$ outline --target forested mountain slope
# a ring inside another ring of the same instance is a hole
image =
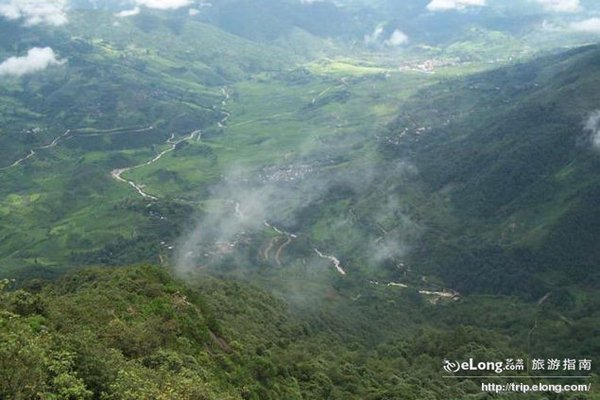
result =
[[[396,157],[409,156],[414,161],[430,191],[446,199],[455,219],[444,234],[430,239],[443,255],[455,254],[455,258],[444,258],[439,267],[447,278],[464,289],[472,290],[478,285],[493,291],[527,291],[528,295],[540,294],[549,287],[575,284],[592,288],[598,281],[599,203],[597,171],[600,165],[600,154],[594,142],[596,131],[594,120],[600,101],[596,88],[600,78],[600,53],[596,45],[569,52],[431,87],[415,98],[390,128],[390,138],[401,137],[383,145],[384,152]],[[413,122],[428,129],[423,135],[410,129]]]

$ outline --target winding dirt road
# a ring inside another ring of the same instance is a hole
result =
[[[68,136],[71,131],[68,129],[61,135],[55,138],[52,142],[47,145],[37,148],[39,149],[46,149],[51,148],[56,146],[60,141]]]
[[[341,275],[346,275],[346,271],[341,267],[341,262],[335,257],[330,255],[326,255],[322,253],[316,248],[314,248],[314,250],[320,258],[326,259],[330,260],[333,264],[334,266]]]
[[[275,254],[274,259],[278,266],[282,266],[281,260],[281,256],[284,250],[297,236],[297,235],[286,232],[282,230],[271,224],[265,220],[264,225],[274,230],[279,236],[272,238],[267,247],[264,254],[267,261],[268,261],[270,252],[275,245],[279,240],[280,236],[284,236],[287,240],[282,244],[280,245]]]
[[[136,190],[137,193],[144,198],[156,200],[159,198],[144,191],[144,187],[142,185],[138,184],[133,181],[123,178],[122,175],[127,172],[146,166],[148,166],[158,161],[166,154],[176,149],[177,145],[185,141],[193,139],[195,136],[200,134],[200,130],[195,130],[190,135],[178,140],[174,140],[176,135],[172,134],[165,143],[170,145],[170,147],[163,151],[147,162],[130,167],[111,171],[111,176],[118,181],[129,185]]]
[[[274,246],[277,241],[278,241],[280,237],[279,236],[275,236],[277,237],[274,237],[270,240],[268,245],[264,252],[264,257],[266,261],[269,261],[269,255],[271,250]]]
[[[8,170],[19,165],[25,161],[32,157],[36,154],[35,150],[47,149],[54,147],[72,131],[68,130],[61,135],[52,140],[49,144],[32,149],[30,149],[28,154],[24,157],[20,158],[10,165],[2,168],[0,168],[0,171]]]
[[[86,137],[107,136],[118,135],[134,133],[141,133],[155,129],[151,124],[151,126],[140,128],[115,128],[107,130],[95,130],[90,133],[85,133],[78,135],[81,137]]]
[[[74,136],[70,133],[80,131],[82,129],[75,129],[73,132],[71,129],[67,129],[64,133],[53,139],[49,144],[30,149],[28,154],[10,165],[2,168],[0,168],[0,171],[8,170],[21,164],[36,154],[35,150],[49,149],[57,146],[62,141]],[[76,135],[78,136],[85,137],[115,135],[129,133],[143,132],[154,129],[153,125],[147,127],[139,128],[135,127],[129,128],[115,128],[107,130],[95,130],[93,133]]]
[[[292,238],[289,236],[288,235],[286,242],[285,242],[280,246],[275,255],[275,260],[278,266],[280,266],[282,265],[281,261],[281,257],[280,259],[283,250],[292,242]]]
[[[418,294],[424,295],[431,296],[437,299],[459,300],[460,294],[456,291],[444,289],[435,291],[435,290],[418,289]],[[370,281],[371,284],[376,285],[381,285],[389,287],[408,288],[412,286],[402,283],[393,282],[385,283],[381,283],[377,281]]]

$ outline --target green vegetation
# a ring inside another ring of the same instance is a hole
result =
[[[409,149],[414,155],[413,159],[430,192],[445,197],[456,217],[446,231],[431,234],[429,240],[441,256],[429,263],[459,290],[468,292],[482,290],[494,293],[524,293],[533,299],[565,285],[577,284],[590,288],[599,281],[595,266],[600,261],[594,244],[597,240],[597,175],[588,173],[598,167],[598,157],[582,129],[581,115],[592,112],[599,100],[596,94],[585,90],[599,79],[595,63],[599,50],[594,46],[475,76],[465,80],[442,83],[421,93],[410,108],[420,110],[409,117],[429,126],[430,133],[421,137],[410,131],[399,146],[382,146],[390,157],[401,157]],[[432,115],[432,109],[449,110],[446,104],[464,102],[465,113],[453,111]],[[392,137],[404,127],[406,116],[389,126]],[[429,98],[427,106],[421,99]],[[575,97],[567,93],[582,93]]]
[[[424,13],[418,2],[378,1],[369,14],[361,0],[340,8],[328,2],[226,0],[193,14],[188,10],[160,11],[143,8],[139,15],[117,19],[113,3],[69,12],[70,25],[45,29],[0,19],[0,61],[33,46],[50,46],[67,62],[24,77],[0,76],[0,276],[16,280],[2,281],[0,292],[0,399],[364,399],[598,399],[596,366],[591,373],[591,394],[489,395],[481,392],[478,379],[445,379],[443,359],[593,358],[600,354],[598,274],[600,233],[598,157],[583,129],[584,119],[600,105],[598,90],[600,49],[594,45],[543,55],[548,49],[580,43],[582,37],[539,30],[540,16],[534,13],[515,20],[509,9],[444,15]],[[403,20],[411,41],[398,48],[384,42],[399,26],[389,13]],[[384,36],[364,40],[378,26]]]
[[[137,267],[113,269],[94,269],[68,275],[52,284],[30,283],[22,289],[2,292],[0,307],[0,334],[2,338],[1,389],[3,398],[110,399],[397,399],[478,398],[479,386],[471,381],[450,382],[441,377],[441,360],[446,357],[460,358],[465,355],[501,360],[525,355],[523,347],[532,318],[553,315],[552,308],[524,306],[511,300],[475,298],[457,304],[429,305],[412,292],[394,288],[369,290],[362,299],[351,301],[343,290],[321,293],[319,309],[290,309],[281,301],[255,287],[237,282],[225,282],[206,277],[194,284],[195,289],[173,280],[162,268]],[[546,346],[576,340],[574,328],[557,321],[552,324],[540,323],[530,343],[557,356],[565,354],[564,350]],[[374,322],[380,327],[377,331],[363,329]],[[586,354],[583,346],[582,353],[565,352],[570,357]],[[509,398],[537,398],[532,396],[517,395]]]

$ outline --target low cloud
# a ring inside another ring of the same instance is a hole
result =
[[[68,23],[67,12],[67,0],[12,0],[8,3],[4,3],[0,4],[0,16],[10,20],[23,20],[23,24],[27,26],[43,25],[58,26]]]
[[[545,10],[555,12],[572,13],[577,12],[583,10],[579,0],[534,0],[542,6]]]
[[[409,39],[407,35],[403,32],[397,28],[387,39],[384,39],[384,29],[382,25],[378,25],[373,31],[373,32],[364,36],[364,43],[369,46],[377,46],[397,47],[403,45],[407,43]]]
[[[382,26],[377,26],[371,34],[368,34],[364,36],[364,40],[365,44],[370,45],[377,43],[380,39],[382,35],[384,30]]]
[[[549,32],[564,32],[565,28],[564,24],[557,23],[553,21],[545,20],[543,20],[541,25],[540,27],[542,31]]]
[[[587,119],[584,128],[585,132],[589,135],[588,137],[594,149],[600,151],[600,109],[591,113]]]
[[[327,151],[317,150],[287,160],[285,164],[274,164],[254,173],[245,168],[238,168],[225,175],[222,181],[213,186],[206,201],[206,212],[177,243],[174,255],[175,264],[174,271],[182,277],[208,267],[221,268],[256,265],[261,262],[281,265],[282,260],[288,267],[304,265],[323,267],[324,262],[315,249],[339,259],[350,275],[353,265],[359,264],[376,270],[391,265],[400,265],[414,242],[424,230],[408,216],[406,208],[400,200],[397,190],[416,174],[414,167],[406,162],[392,166],[368,163],[352,168],[332,168],[330,157],[337,158],[335,149],[325,145]],[[344,199],[361,198],[384,186],[390,191],[389,195],[371,205],[367,212],[351,208],[334,216],[319,214]],[[319,237],[315,237],[313,229],[318,220],[324,221]],[[353,248],[346,247],[348,239],[353,241]],[[300,285],[294,297],[301,292]],[[329,279],[325,276],[316,279]]]
[[[388,46],[389,47],[397,47],[406,44],[409,40],[407,35],[403,32],[397,29],[392,34],[388,39],[384,41],[384,45]]]
[[[194,2],[191,0],[135,0],[136,4],[147,7],[148,8],[164,10],[177,9],[191,5]]]
[[[41,71],[53,65],[60,65],[64,63],[64,60],[59,60],[51,47],[39,48],[36,47],[29,50],[26,56],[18,57],[11,57],[0,64],[0,76],[5,75],[21,76]]]
[[[469,7],[480,7],[486,5],[486,0],[433,0],[427,5],[427,9],[431,11],[441,11],[458,10],[462,10]]]
[[[275,225],[288,228],[297,224],[296,213],[322,196],[330,186],[331,182],[327,177],[313,176],[308,172],[311,167],[305,166],[287,166],[268,169],[259,174],[259,178],[249,176],[243,168],[235,168],[226,175],[223,181],[213,187],[210,192],[212,201],[219,199],[221,204],[198,222],[194,230],[180,242],[176,252],[176,262],[177,272],[187,272],[195,265],[201,264],[207,261],[206,254],[212,254],[221,246],[232,250],[245,240],[244,236],[268,229],[265,225],[267,221]],[[287,182],[288,176],[307,174],[306,178]]]
[[[173,10],[189,6],[194,4],[194,0],[134,0],[135,7],[131,9],[121,11],[115,14],[116,17],[124,18],[134,16],[140,14],[142,6],[148,8],[162,10]],[[198,14],[199,10],[195,8],[191,8],[188,13],[193,16]],[[199,7],[210,6],[213,4],[207,3],[200,3]]]
[[[132,9],[126,10],[121,11],[115,14],[116,17],[121,18],[129,17],[134,16],[139,14],[141,10],[140,7],[137,6]]]
[[[580,21],[571,23],[569,26],[570,30],[578,32],[591,33],[600,34],[600,18],[591,18]]]

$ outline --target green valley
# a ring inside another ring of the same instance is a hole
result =
[[[13,399],[557,399],[599,399],[596,359],[600,351],[598,275],[600,226],[598,182],[600,49],[594,23],[598,5],[583,1],[518,0],[511,6],[498,0],[362,1],[223,0],[212,3],[191,0],[57,1],[0,0],[0,279],[0,398]],[[539,374],[548,383],[589,385],[586,390],[494,393],[481,387],[482,373],[449,371],[446,362],[472,359],[491,362],[520,360],[528,366],[511,378],[499,374],[488,381],[536,384]],[[531,371],[533,360],[539,359],[591,361],[591,367],[567,378]]]

